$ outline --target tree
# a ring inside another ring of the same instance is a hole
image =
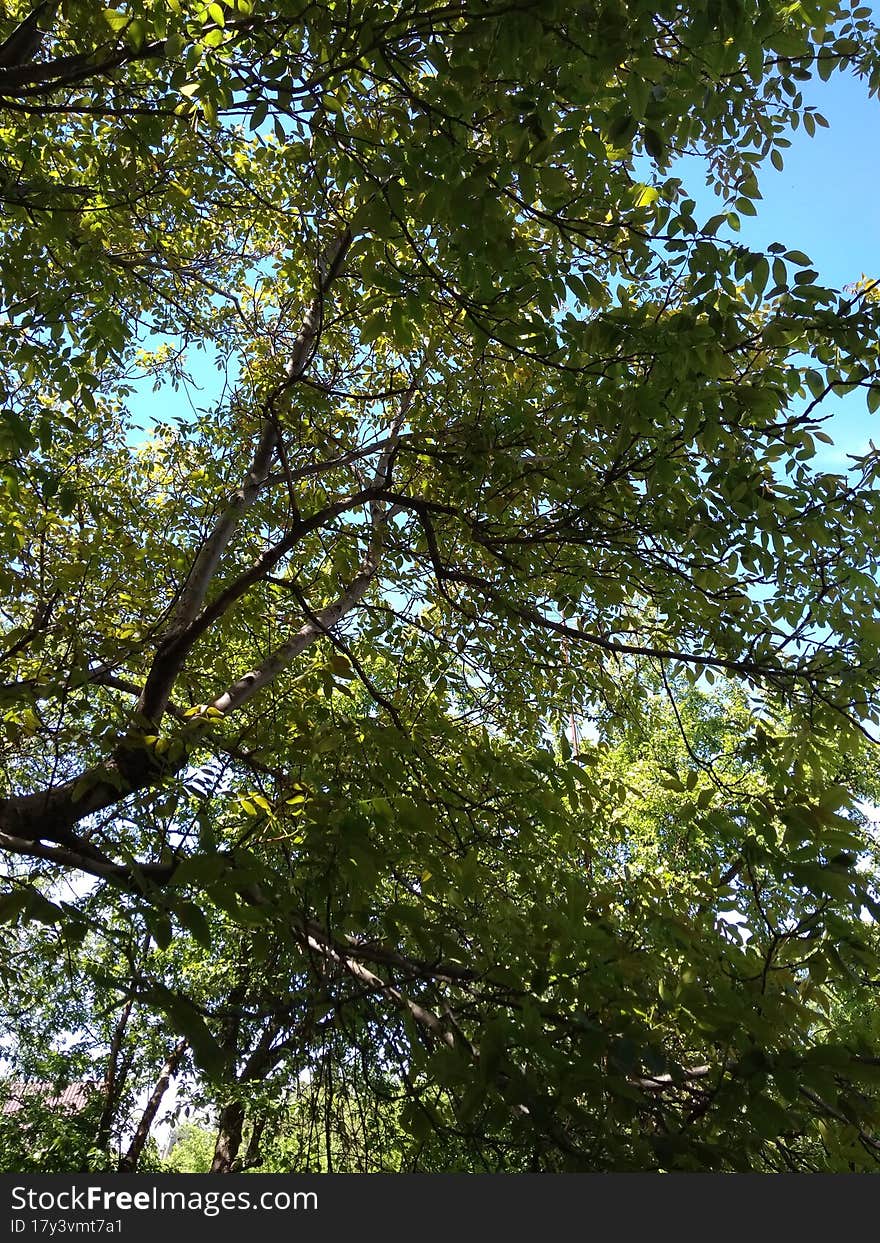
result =
[[[16,1107],[1,1121],[4,1170],[49,1170],[80,1169],[84,1171],[145,1168],[156,1159],[149,1136],[172,1078],[185,1065],[186,1041],[170,1039],[160,1017],[138,1001],[133,991],[150,955],[150,939],[126,917],[115,919],[112,907],[97,894],[93,903],[80,903],[77,920],[58,928],[34,920],[17,932],[3,928],[3,965],[0,971],[0,1023],[9,1037],[3,1047],[3,1099],[11,1095]]]
[[[762,160],[781,166],[790,128],[825,123],[800,93],[811,74],[848,70],[880,86],[876,33],[866,10],[752,0],[687,6],[476,0],[430,5],[134,1],[116,10],[70,1],[6,7],[0,47],[4,291],[2,463],[8,498],[2,530],[4,777],[0,832],[10,880],[0,913],[17,930],[41,920],[68,940],[106,934],[106,916],[147,952],[140,968],[110,971],[121,1005],[140,1005],[172,1030],[154,1070],[183,1041],[225,1112],[215,1169],[235,1168],[247,1114],[277,1072],[372,1062],[406,1094],[408,1132],[450,1134],[527,1168],[787,1168],[816,1159],[805,1138],[820,1117],[831,1139],[872,1160],[876,1050],[863,1029],[841,1044],[822,1031],[820,970],[861,987],[877,970],[861,911],[874,909],[855,802],[866,781],[865,739],[878,720],[876,452],[836,475],[815,461],[835,396],[859,388],[878,407],[878,306],[869,289],[825,290],[806,256],[777,242],[762,254],[736,243],[739,215],[753,212]],[[619,865],[643,848],[625,816],[627,747],[655,701],[703,691],[719,678],[755,781],[715,780],[675,706],[669,721],[688,741],[665,821],[650,830],[654,858],[677,852],[667,872]],[[699,220],[680,157],[698,158],[719,197],[718,214]],[[744,892],[753,909],[748,944],[718,926],[719,905]],[[177,946],[201,946],[202,971],[174,976]],[[562,722],[597,722],[574,752]]]
[[[195,1124],[187,1123],[176,1132],[172,1146],[164,1166],[165,1172],[198,1173],[209,1173],[214,1145],[214,1135],[206,1129]]]

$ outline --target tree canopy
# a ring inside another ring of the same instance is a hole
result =
[[[98,1142],[56,1159],[99,1164],[123,1137],[122,1168],[137,1168],[170,1076],[185,1072],[195,1103],[220,1110],[215,1171],[257,1164],[265,1136],[292,1160],[313,1161],[305,1118],[324,1118],[324,1168],[615,1170],[872,1168],[878,1156],[880,1046],[867,999],[878,978],[873,833],[863,810],[877,789],[872,739],[880,728],[876,450],[829,471],[818,453],[840,396],[860,389],[872,411],[880,405],[880,308],[871,281],[835,291],[785,238],[758,252],[737,241],[741,216],[755,214],[762,165],[783,167],[792,129],[826,124],[802,93],[811,78],[845,71],[880,89],[880,39],[868,8],[765,0],[397,3],[324,0],[137,0],[106,10],[82,0],[6,3],[0,22],[2,352],[0,626],[4,985],[14,1075],[97,1077]],[[709,184],[718,210],[707,217],[688,190]],[[47,1027],[69,1039],[40,1051]]]

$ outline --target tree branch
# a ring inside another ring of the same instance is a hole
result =
[[[278,403],[302,376],[311,361],[322,321],[324,297],[341,269],[352,240],[351,231],[347,226],[331,243],[320,263],[316,294],[306,311],[283,380],[266,398],[259,437],[252,461],[241,487],[224,510],[196,556],[146,680],[138,712],[156,725],[161,720],[179,670],[191,643],[179,643],[201,609],[223,553],[269,477],[272,460],[279,443]]]

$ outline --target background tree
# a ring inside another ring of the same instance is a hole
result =
[[[781,165],[789,128],[823,123],[799,92],[811,74],[847,69],[880,84],[876,34],[866,9],[769,3],[602,5],[461,0],[453,5],[137,2],[116,10],[66,3],[7,7],[0,54],[5,516],[2,530],[4,773],[0,842],[10,862],[2,915],[25,938],[31,920],[124,942],[145,954],[107,963],[104,987],[157,1026],[155,1073],[184,1045],[234,1126],[222,1128],[217,1169],[234,1168],[245,1132],[266,1111],[272,1075],[308,1072],[332,1111],[323,1066],[360,1067],[361,1085],[394,1083],[408,1098],[400,1121],[413,1136],[445,1135],[532,1169],[796,1168],[817,1119],[868,1162],[876,1151],[872,1099],[858,1084],[876,1073],[871,1039],[833,1041],[823,1028],[821,970],[849,980],[875,978],[872,941],[860,918],[875,898],[857,863],[868,845],[855,804],[865,788],[864,734],[878,725],[876,453],[835,475],[815,461],[835,396],[858,387],[877,408],[877,304],[867,288],[827,291],[806,256],[775,243],[763,254],[735,242],[739,214],[753,211],[762,159]],[[729,686],[719,703],[744,737],[718,771],[702,752],[718,729],[698,711],[681,765],[668,811],[625,808],[641,779],[631,750],[661,690],[672,702],[716,676]],[[719,214],[702,221],[679,175],[682,155],[698,157],[719,196]],[[558,725],[572,716],[607,720],[615,761],[590,736],[573,754]],[[751,939],[718,928],[718,909],[741,902]],[[176,954],[201,946],[200,970],[174,974]]]

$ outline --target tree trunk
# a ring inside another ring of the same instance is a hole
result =
[[[257,1118],[254,1122],[242,1165],[243,1170],[255,1168],[262,1164],[262,1157],[260,1149],[262,1138],[268,1120],[265,1114]]]
[[[220,1113],[215,1151],[210,1170],[211,1173],[231,1173],[241,1145],[245,1114],[244,1106],[241,1101],[232,1101],[223,1107]]]
[[[137,1127],[133,1138],[126,1153],[120,1159],[119,1172],[135,1172],[150,1132],[151,1127],[162,1100],[168,1088],[171,1078],[178,1068],[188,1046],[186,1040],[182,1039],[176,1046],[165,1063]]]
[[[97,1145],[101,1150],[108,1145],[116,1106],[125,1081],[125,1076],[119,1074],[121,1049],[134,1001],[130,1000],[125,1003],[115,1026],[109,1052],[103,1087],[104,1102],[98,1128]]]

